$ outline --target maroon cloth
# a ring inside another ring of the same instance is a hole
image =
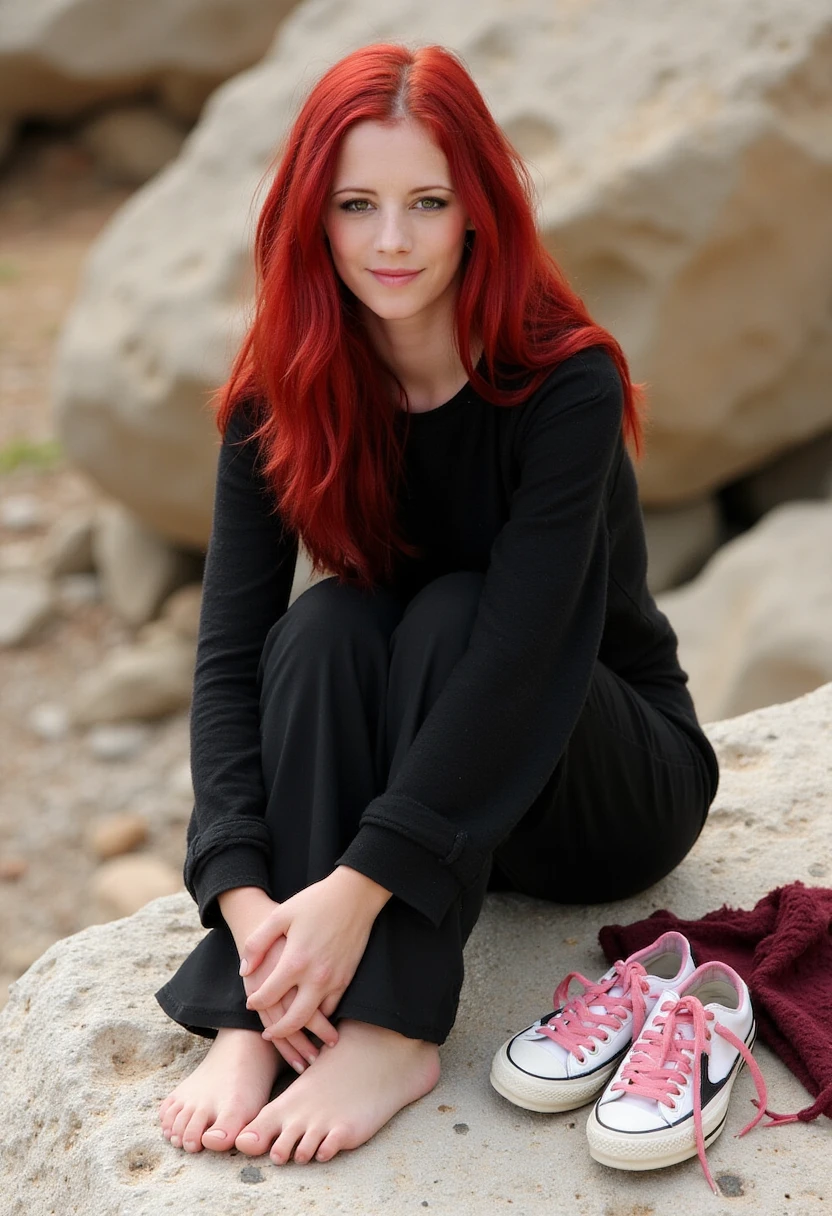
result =
[[[666,930],[678,930],[689,939],[696,962],[722,961],[735,969],[749,985],[761,1038],[774,1050],[817,1100],[797,1115],[804,1122],[824,1113],[832,1119],[832,889],[808,887],[797,881],[768,893],[751,911],[724,906],[695,921],[683,921],[667,910],[656,911],[649,918],[626,926],[606,926],[599,931],[600,946],[611,963],[647,946]]]

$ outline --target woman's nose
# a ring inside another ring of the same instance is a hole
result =
[[[393,208],[388,211],[381,213],[376,236],[375,249],[380,252],[407,252],[411,246],[411,240],[407,224],[403,217]]]

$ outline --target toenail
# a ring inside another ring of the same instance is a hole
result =
[[[259,1140],[259,1136],[255,1133],[251,1131],[247,1131],[245,1132],[241,1132],[237,1139],[243,1138],[255,1140]]]
[[[228,1134],[228,1133],[223,1130],[219,1129],[208,1129],[205,1134],[222,1139],[226,1139]]]

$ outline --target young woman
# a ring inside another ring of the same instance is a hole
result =
[[[445,49],[375,45],[346,56],[316,84],[295,122],[257,226],[257,312],[222,395],[218,423],[222,434],[212,535],[207,556],[192,715],[194,802],[184,876],[209,933],[157,996],[171,1018],[214,1041],[201,1065],[161,1104],[162,1128],[173,1146],[323,1160],[366,1141],[399,1109],[428,1092],[439,1078],[438,1048],[453,1025],[463,974],[462,951],[490,884],[561,902],[609,900],[642,890],[676,867],[698,837],[717,784],[716,761],[696,719],[671,628],[646,589],[644,536],[627,441],[639,439],[634,392],[621,349],[590,317],[539,242],[528,176],[461,63]],[[288,605],[300,539],[326,577]],[[268,1101],[282,1059],[302,1074],[276,1099]]]

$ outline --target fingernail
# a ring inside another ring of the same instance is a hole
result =
[[[242,978],[248,974],[249,966],[247,958],[242,958],[240,963],[239,974]]]
[[[304,1073],[305,1068],[304,1064],[300,1061],[292,1061],[292,1067],[300,1074]]]

